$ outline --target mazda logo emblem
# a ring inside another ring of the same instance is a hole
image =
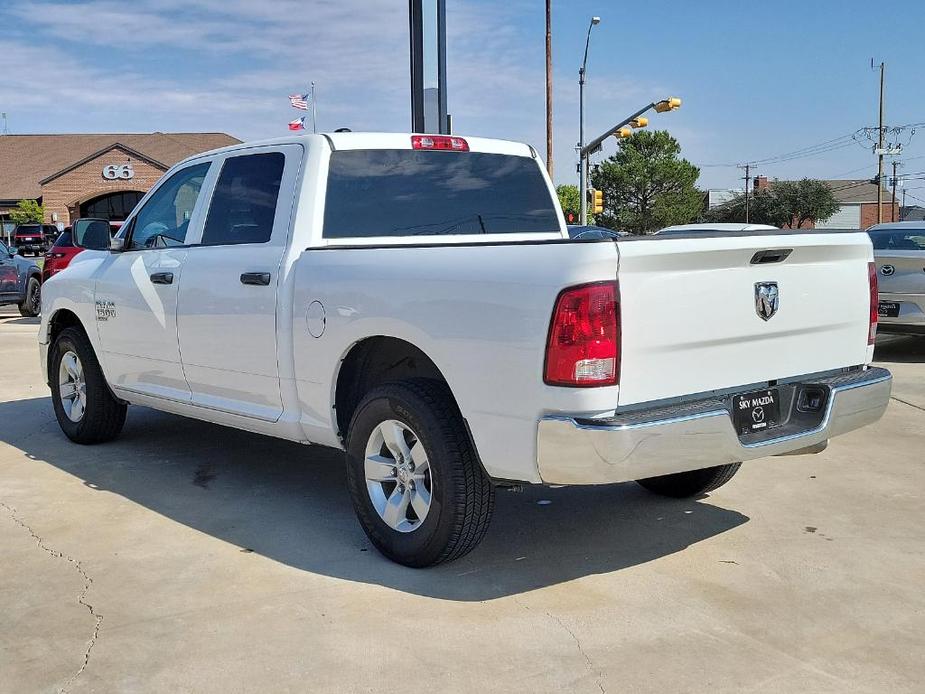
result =
[[[881,274],[885,276],[892,276],[895,272],[895,266],[888,264],[886,264],[881,267]]]

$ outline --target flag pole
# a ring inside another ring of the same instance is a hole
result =
[[[316,119],[315,96],[315,84],[313,80],[311,83],[311,95],[312,113],[313,133],[317,133],[316,124]]]

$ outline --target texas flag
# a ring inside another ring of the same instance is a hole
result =
[[[291,131],[305,130],[304,122],[305,118],[302,117],[297,119],[293,120],[288,123],[288,129]]]

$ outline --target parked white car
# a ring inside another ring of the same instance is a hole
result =
[[[85,250],[45,285],[39,343],[58,422],[72,441],[87,444],[112,440],[123,426],[127,405],[141,405],[280,438],[346,449],[348,488],[364,531],[385,555],[407,565],[424,566],[459,557],[477,545],[489,525],[496,486],[522,484],[601,484],[636,480],[653,492],[677,497],[704,494],[729,480],[744,460],[822,449],[829,438],[878,420],[888,403],[892,376],[871,363],[877,312],[871,245],[866,234],[762,233],[703,239],[638,238],[571,241],[543,164],[530,145],[477,138],[388,134],[334,133],[243,144],[195,156],[173,167],[137,206],[108,250]]]

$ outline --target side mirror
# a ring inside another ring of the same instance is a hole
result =
[[[77,247],[89,250],[107,250],[110,246],[110,226],[108,220],[96,219],[77,219],[72,226],[72,241]]]
[[[111,238],[109,245],[109,250],[112,252],[121,252],[124,250],[124,246],[125,240],[119,237]]]
[[[15,256],[19,253],[19,249],[13,246],[9,246],[8,249],[10,259],[11,258]]]

